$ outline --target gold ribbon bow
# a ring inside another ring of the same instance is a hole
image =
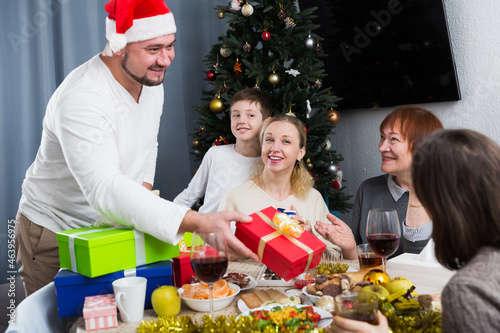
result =
[[[265,247],[267,242],[271,241],[271,240],[280,236],[284,236],[289,240],[295,245],[299,247],[308,253],[308,258],[306,266],[304,272],[308,271],[312,262],[314,251],[309,247],[305,244],[297,240],[297,239],[282,231],[270,218],[259,211],[260,212],[255,213],[265,222],[275,230],[275,231],[261,238],[259,242],[258,251],[258,255],[260,260],[262,260]]]

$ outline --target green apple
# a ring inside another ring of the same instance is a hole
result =
[[[151,301],[153,308],[155,312],[158,316],[176,316],[180,312],[181,304],[181,299],[178,293],[176,288],[172,286],[160,286],[154,290],[151,296]]]
[[[384,287],[380,285],[376,284],[372,284],[365,286],[360,290],[358,298],[364,298],[366,294],[366,296],[375,294],[380,300],[385,299],[390,295],[389,291]]]
[[[400,276],[401,277],[396,277],[391,279],[385,286],[385,288],[390,292],[388,293],[393,294],[401,290],[405,290],[406,291],[412,287],[413,283],[408,279],[406,277]],[[415,297],[415,291],[414,291],[410,294]]]

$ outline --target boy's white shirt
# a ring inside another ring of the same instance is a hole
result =
[[[174,203],[182,205],[186,207],[192,207],[200,197],[205,196],[203,205],[199,209],[199,213],[209,213],[216,212],[220,201],[227,191],[246,182],[251,174],[254,164],[262,158],[260,156],[254,157],[247,157],[240,154],[235,150],[235,144],[216,146],[210,148],[205,155],[198,169],[187,187],[174,199]]]

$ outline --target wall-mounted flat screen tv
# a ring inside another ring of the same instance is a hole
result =
[[[450,41],[443,0],[299,0],[300,11],[312,7],[317,7],[315,23],[322,26],[313,32],[325,39],[319,43],[329,58],[323,58],[328,76],[323,83],[323,87],[332,87],[332,93],[343,99],[338,104],[338,109],[372,108],[421,103],[460,100],[460,93]]]

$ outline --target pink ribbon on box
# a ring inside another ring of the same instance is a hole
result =
[[[97,317],[116,316],[117,310],[114,294],[102,294],[104,295],[88,296],[85,299],[83,311],[83,317],[86,319]]]
[[[89,296],[85,298],[85,302],[84,307],[91,309],[102,307],[112,306],[116,306],[115,298],[114,294],[107,294],[103,295]]]

